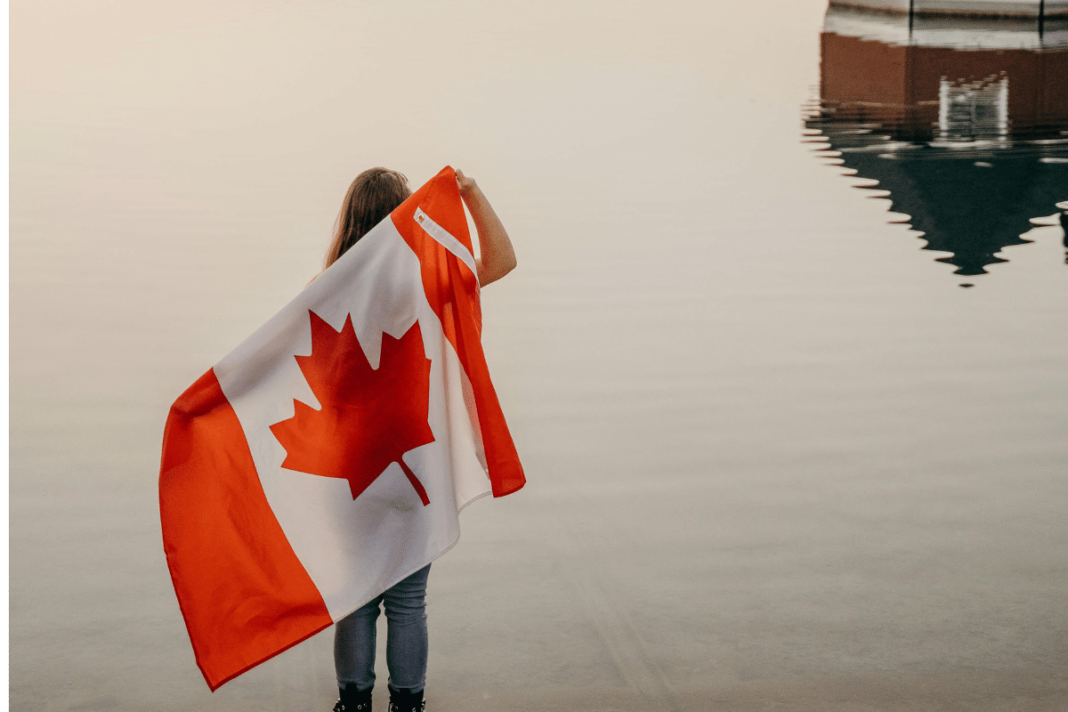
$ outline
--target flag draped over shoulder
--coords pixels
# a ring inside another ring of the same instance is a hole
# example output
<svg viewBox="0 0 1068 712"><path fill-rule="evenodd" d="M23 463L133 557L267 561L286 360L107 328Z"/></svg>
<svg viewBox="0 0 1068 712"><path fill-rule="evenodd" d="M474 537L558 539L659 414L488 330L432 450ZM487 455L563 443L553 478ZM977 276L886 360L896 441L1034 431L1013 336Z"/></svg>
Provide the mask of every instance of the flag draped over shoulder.
<svg viewBox="0 0 1068 712"><path fill-rule="evenodd" d="M164 547L175 590L199 666L211 690L336 622L449 549L459 538L458 512L483 494L506 495L524 486L523 472L490 378L481 346L479 292L470 236L453 169L446 167L363 238L267 323L193 384L172 406L165 429L160 478L160 506Z"/></svg>

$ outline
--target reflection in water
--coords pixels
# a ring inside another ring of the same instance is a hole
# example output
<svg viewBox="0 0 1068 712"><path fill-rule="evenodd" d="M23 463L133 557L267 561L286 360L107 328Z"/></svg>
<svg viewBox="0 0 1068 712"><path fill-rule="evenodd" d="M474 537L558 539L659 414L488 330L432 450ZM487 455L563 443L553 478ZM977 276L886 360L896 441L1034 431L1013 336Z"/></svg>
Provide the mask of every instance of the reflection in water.
<svg viewBox="0 0 1068 712"><path fill-rule="evenodd" d="M1058 202L1068 200L1068 19L1046 19L1040 28L1036 21L929 18L887 15L831 6L827 13L821 40L821 78L819 103L808 108L806 141L819 140L821 155L840 156L840 163L889 193L893 212L906 214L911 227L922 233L928 249L952 253L938 260L955 266L957 275L985 274L985 265L1007 261L997 255L1004 247L1029 242L1020 236L1031 228L1031 219L1057 213Z"/></svg>

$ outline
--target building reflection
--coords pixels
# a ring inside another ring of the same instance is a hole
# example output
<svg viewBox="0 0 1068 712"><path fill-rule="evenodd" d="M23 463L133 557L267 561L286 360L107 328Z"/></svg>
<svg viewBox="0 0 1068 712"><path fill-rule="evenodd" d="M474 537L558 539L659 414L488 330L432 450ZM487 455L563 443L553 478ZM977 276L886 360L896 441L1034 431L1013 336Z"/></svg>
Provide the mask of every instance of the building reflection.
<svg viewBox="0 0 1068 712"><path fill-rule="evenodd" d="M1030 219L1058 213L1057 202L1068 201L1068 18L1036 20L911 17L830 6L821 37L821 77L819 103L808 108L806 140L823 142L819 150L864 178L878 181L876 188L889 192L893 212L908 215L907 223L923 234L927 249L950 253L938 260L955 266L957 275L983 274L987 265L1006 260L998 255L1005 247L1029 242L1020 236L1031 228Z"/></svg>

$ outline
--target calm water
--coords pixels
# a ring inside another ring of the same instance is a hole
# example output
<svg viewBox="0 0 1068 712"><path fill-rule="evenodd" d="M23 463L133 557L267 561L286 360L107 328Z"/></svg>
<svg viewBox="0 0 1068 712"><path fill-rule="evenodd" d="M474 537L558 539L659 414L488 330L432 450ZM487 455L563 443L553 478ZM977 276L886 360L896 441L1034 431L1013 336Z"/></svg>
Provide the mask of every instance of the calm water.
<svg viewBox="0 0 1068 712"><path fill-rule="evenodd" d="M419 185L448 162L477 177L513 235L520 269L484 293L487 356L531 481L522 493L465 510L463 542L435 565L430 585L431 649L428 694L432 710L981 710L1058 711L1068 708L1068 272L1057 203L1066 199L1062 73L1026 74L1022 65L1052 67L1064 55L1054 26L1036 43L1036 28L907 27L827 12L826 2L601 4L551 1L521 8L475 0L444 4L188 2L172 8L119 0L108 4L15 2L11 10L11 708L17 710L329 710L335 697L328 633L317 637L210 694L196 668L166 570L159 534L156 482L162 425L170 403L186 386L297 293L317 270L348 181L371 164L399 168ZM1020 53L1020 66L960 56L960 44L986 50ZM900 50L916 73L892 75L879 58ZM1021 96L1039 108L1020 114Z"/></svg>

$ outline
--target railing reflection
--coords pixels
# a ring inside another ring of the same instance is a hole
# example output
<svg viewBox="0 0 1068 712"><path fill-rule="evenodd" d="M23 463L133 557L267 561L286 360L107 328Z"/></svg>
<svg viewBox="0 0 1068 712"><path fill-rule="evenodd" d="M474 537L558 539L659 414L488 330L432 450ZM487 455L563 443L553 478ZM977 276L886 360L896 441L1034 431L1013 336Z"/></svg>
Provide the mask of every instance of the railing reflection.
<svg viewBox="0 0 1068 712"><path fill-rule="evenodd" d="M821 40L821 78L819 100L806 109L807 141L823 141L817 150L826 155L841 155L835 162L878 184L893 206L926 241L925 249L950 253L937 261L953 264L958 275L985 274L987 265L1007 261L999 255L1005 247L1030 242L1021 236L1032 227L1032 219L1052 216L1068 202L1068 18L1029 20L899 16L833 6L827 12Z"/></svg>

